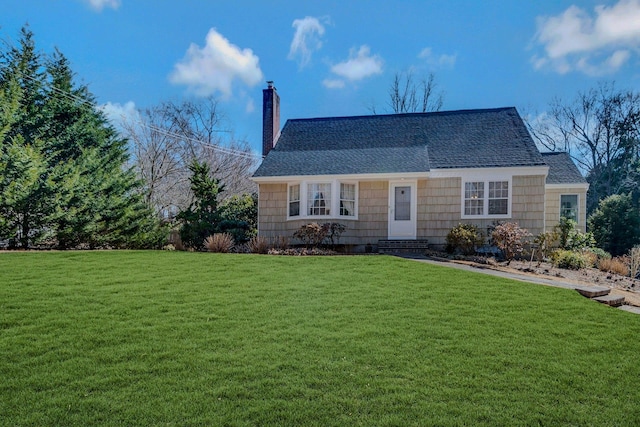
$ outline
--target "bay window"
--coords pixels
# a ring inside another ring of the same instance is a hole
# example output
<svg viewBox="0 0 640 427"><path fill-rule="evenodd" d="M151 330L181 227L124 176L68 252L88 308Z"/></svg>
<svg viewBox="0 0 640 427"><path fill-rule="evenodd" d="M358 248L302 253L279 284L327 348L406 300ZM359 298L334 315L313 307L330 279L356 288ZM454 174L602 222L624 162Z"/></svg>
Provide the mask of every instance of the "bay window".
<svg viewBox="0 0 640 427"><path fill-rule="evenodd" d="M355 219L357 216L357 183L343 182L336 180L322 182L310 181L295 182L288 185L288 213L287 217L291 219L304 218L351 218Z"/></svg>

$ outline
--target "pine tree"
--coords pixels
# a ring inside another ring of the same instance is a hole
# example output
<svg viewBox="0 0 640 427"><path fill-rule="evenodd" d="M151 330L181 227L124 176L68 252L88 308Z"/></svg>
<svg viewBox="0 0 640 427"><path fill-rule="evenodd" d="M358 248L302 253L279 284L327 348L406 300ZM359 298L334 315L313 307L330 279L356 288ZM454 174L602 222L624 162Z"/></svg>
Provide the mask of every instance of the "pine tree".
<svg viewBox="0 0 640 427"><path fill-rule="evenodd" d="M4 55L0 78L0 86L5 97L9 96L11 88L18 86L18 105L12 121L7 126L1 160L6 167L0 170L0 183L17 182L11 187L0 187L0 212L10 218L0 238L8 238L25 247L44 241L62 248L84 247L132 247L157 246L163 234L152 212L142 201L141 184L132 169L125 168L128 160L127 141L120 138L101 112L97 110L95 100L86 86L76 84L69 62L63 54L56 50L52 56L44 59L36 54L32 33L23 28L20 49L12 48Z"/></svg>

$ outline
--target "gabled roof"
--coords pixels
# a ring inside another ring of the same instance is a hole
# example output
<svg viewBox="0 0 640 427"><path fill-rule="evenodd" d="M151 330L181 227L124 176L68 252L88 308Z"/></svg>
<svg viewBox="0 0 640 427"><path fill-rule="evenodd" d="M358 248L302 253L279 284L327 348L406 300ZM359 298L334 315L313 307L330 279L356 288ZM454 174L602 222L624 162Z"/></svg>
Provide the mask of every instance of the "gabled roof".
<svg viewBox="0 0 640 427"><path fill-rule="evenodd" d="M435 169L505 167L522 166L542 166L546 164L515 108L508 108L386 115L301 119L287 121L276 144L255 173L253 177L359 174L425 172Z"/></svg>
<svg viewBox="0 0 640 427"><path fill-rule="evenodd" d="M584 184L588 183L582 175L568 153L566 152L549 152L541 154L545 162L549 167L549 171L546 180L546 184L574 184L579 183Z"/></svg>

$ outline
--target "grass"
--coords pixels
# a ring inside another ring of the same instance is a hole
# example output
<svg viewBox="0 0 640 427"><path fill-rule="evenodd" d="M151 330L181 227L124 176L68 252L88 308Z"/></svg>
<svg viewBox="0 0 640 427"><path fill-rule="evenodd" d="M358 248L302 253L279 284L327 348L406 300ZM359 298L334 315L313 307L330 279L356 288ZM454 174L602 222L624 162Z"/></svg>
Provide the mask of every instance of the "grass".
<svg viewBox="0 0 640 427"><path fill-rule="evenodd" d="M287 257L167 252L0 253L0 425L176 425L281 426L540 425L640 425L640 362L640 316L605 307L583 298L572 291L522 283L383 256L324 257Z"/></svg>

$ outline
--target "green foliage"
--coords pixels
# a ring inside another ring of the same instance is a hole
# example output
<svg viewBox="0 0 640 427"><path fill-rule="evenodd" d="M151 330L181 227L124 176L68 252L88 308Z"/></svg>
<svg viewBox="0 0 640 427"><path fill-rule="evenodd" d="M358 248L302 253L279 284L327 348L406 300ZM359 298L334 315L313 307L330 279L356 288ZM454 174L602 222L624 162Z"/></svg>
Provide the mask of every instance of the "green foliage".
<svg viewBox="0 0 640 427"><path fill-rule="evenodd" d="M596 243L592 233L582 233L577 228L577 221L563 217L559 220L559 224L554 227L554 232L557 233L560 248L568 250L581 250L586 248L595 246Z"/></svg>
<svg viewBox="0 0 640 427"><path fill-rule="evenodd" d="M140 196L141 185L132 171L124 168L128 159L126 141L118 138L114 129L96 108L95 100L86 87L76 85L67 59L57 50L50 58L37 54L32 32L23 28L19 47L0 53L3 60L0 66L0 116L0 218L0 239L8 239L14 246L26 248L38 244L62 248L87 247L157 247L163 238L163 231L149 208L144 205Z"/></svg>
<svg viewBox="0 0 640 427"><path fill-rule="evenodd" d="M586 267L588 263L586 257L580 253L576 251L571 250L559 249L553 253L552 258L552 262L556 267L565 269L578 270Z"/></svg>
<svg viewBox="0 0 640 427"><path fill-rule="evenodd" d="M474 254L477 247L483 244L484 238L477 226L470 224L459 224L450 230L446 237L446 251L449 253L461 253L465 255L470 255Z"/></svg>
<svg viewBox="0 0 640 427"><path fill-rule="evenodd" d="M221 215L218 209L218 196L220 192L224 191L224 186L219 183L219 180L211 176L210 168L206 162L199 163L195 158L188 168L192 174L190 178L191 190L194 196L194 200L187 210L183 211L178 214L177 218L182 224L180 230L180 235L182 242L186 247L197 250L202 250L206 238L218 232L220 228Z"/></svg>
<svg viewBox="0 0 640 427"><path fill-rule="evenodd" d="M251 238L257 234L257 194L250 194L246 193L241 195L234 195L223 202L220 207L220 215L221 219L220 226L220 231L230 233L236 242L241 243L246 242Z"/></svg>
<svg viewBox="0 0 640 427"><path fill-rule="evenodd" d="M495 226L495 227L492 233L492 238L496 246L503 251L506 260L509 262L524 251L525 238L526 239L532 235L528 230L519 227L518 223L512 222L504 222Z"/></svg>
<svg viewBox="0 0 640 427"><path fill-rule="evenodd" d="M630 195L612 195L600 201L598 207L595 211L589 218L588 224L598 246L615 256L623 255L640 242L640 210L633 203Z"/></svg>

